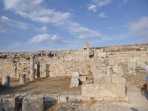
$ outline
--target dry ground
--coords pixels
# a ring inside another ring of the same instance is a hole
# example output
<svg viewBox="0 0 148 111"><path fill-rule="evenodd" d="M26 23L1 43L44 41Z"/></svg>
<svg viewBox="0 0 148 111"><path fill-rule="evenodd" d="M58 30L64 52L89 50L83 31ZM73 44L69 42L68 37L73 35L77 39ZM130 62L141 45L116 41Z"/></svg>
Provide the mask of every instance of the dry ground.
<svg viewBox="0 0 148 111"><path fill-rule="evenodd" d="M30 94L80 94L81 92L81 86L80 86L76 88L69 88L70 84L70 78L68 77L59 77L57 78L45 78L37 79L33 82L29 82L29 79L27 79L27 84L23 85L21 85L19 84L19 80L15 79L11 79L11 88L9 89L0 89L0 95L7 94L19 94L23 93ZM1 79L0 82L1 84Z"/></svg>

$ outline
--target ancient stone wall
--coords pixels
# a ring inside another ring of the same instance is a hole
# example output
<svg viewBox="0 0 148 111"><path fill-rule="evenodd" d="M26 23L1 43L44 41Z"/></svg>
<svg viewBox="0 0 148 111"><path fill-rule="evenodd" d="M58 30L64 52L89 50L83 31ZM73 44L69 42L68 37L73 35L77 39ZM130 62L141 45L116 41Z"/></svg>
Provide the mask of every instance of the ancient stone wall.
<svg viewBox="0 0 148 111"><path fill-rule="evenodd" d="M0 78L4 75L9 75L12 77L19 77L20 74L25 73L28 77L30 73L30 55L32 54L36 55L34 60L35 64L35 69L36 77L39 73L41 77L46 77L46 75L48 71L46 70L49 70L49 75L50 77L63 76L71 76L72 72L76 71L80 73L80 75L86 75L89 77L92 73L93 75L106 74L104 75L114 74L121 75L132 80L138 84L142 85L145 79L146 73L148 73L148 44L143 44L145 45L138 45L124 46L112 47L88 48L84 48L76 50L54 51L44 51L36 52L28 53L30 52L4 53L6 52L0 53Z"/></svg>

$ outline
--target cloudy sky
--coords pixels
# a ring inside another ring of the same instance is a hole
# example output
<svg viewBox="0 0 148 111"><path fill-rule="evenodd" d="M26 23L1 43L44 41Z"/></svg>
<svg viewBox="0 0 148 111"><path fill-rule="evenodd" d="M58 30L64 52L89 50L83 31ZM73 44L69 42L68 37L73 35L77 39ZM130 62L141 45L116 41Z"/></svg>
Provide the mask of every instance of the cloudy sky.
<svg viewBox="0 0 148 111"><path fill-rule="evenodd" d="M49 50L57 50L74 49L82 47L85 42L89 43L91 47L109 46L120 45L136 44L143 43L148 43L148 0L0 0L0 51L26 51Z"/></svg>

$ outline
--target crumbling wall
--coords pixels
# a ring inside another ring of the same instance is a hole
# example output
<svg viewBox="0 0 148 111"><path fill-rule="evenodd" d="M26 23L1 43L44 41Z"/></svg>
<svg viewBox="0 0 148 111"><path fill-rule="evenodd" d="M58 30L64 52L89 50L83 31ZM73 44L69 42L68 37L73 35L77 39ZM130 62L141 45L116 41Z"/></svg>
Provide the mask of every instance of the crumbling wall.
<svg viewBox="0 0 148 111"><path fill-rule="evenodd" d="M0 78L5 75L8 75L15 76L16 72L16 64L11 61L12 60L6 59L0 59Z"/></svg>
<svg viewBox="0 0 148 111"><path fill-rule="evenodd" d="M41 77L46 77L47 69L47 65L49 70L49 75L50 77L63 76L71 76L72 72L79 72L81 76L82 75L87 75L87 77L94 75L105 74L107 75L112 74L116 74L118 75L123 74L122 76L126 77L127 78L140 85L142 85L145 81L145 77L148 72L148 44L144 44L146 45L137 45L125 46L111 47L89 48L84 48L77 50L54 51L44 51L36 52L28 53L30 52L6 53L0 53L0 77L7 74L7 75L11 75L11 77L18 77L20 73L25 73L28 77L30 73L30 55L32 54L36 55L34 60L35 64L35 69L36 77L38 71Z"/></svg>

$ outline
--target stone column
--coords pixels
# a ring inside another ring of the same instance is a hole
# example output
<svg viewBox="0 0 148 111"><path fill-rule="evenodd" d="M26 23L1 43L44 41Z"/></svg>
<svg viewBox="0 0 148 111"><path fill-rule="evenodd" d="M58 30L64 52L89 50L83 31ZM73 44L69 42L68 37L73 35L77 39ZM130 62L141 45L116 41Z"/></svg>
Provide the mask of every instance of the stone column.
<svg viewBox="0 0 148 111"><path fill-rule="evenodd" d="M5 88L9 88L10 86L10 76L5 76L3 77L2 78L2 86Z"/></svg>
<svg viewBox="0 0 148 111"><path fill-rule="evenodd" d="M50 77L49 76L49 64L46 64L46 78Z"/></svg>
<svg viewBox="0 0 148 111"><path fill-rule="evenodd" d="M26 75L24 74L20 74L20 84L25 84L26 82L26 77L25 79Z"/></svg>
<svg viewBox="0 0 148 111"><path fill-rule="evenodd" d="M40 64L38 60L37 65L37 78L40 78Z"/></svg>
<svg viewBox="0 0 148 111"><path fill-rule="evenodd" d="M34 81L35 79L34 66L34 55L31 55L30 60L30 81Z"/></svg>

